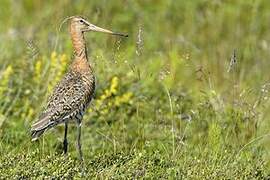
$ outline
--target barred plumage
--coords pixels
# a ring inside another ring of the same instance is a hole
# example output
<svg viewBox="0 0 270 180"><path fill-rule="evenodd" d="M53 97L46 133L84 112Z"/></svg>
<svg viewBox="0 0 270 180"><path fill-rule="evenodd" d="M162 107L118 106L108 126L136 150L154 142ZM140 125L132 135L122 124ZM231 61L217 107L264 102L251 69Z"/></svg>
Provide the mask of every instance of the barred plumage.
<svg viewBox="0 0 270 180"><path fill-rule="evenodd" d="M46 107L44 111L41 115L38 121L32 125L31 130L32 140L35 140L39 137L46 131L55 126L61 123L65 123L64 148L64 153L68 152L67 151L67 138L68 122L72 120L76 122L78 130L77 139L77 144L79 152L80 158L82 160L82 155L80 139L81 135L81 123L84 113L90 102L93 96L95 89L95 78L91 67L88 61L86 45L85 46L84 32L89 31L96 31L103 32L116 35L125 36L127 37L127 35L122 34L103 29L96 26L87 22L84 18L77 16L68 18L70 19L70 24L69 29L71 36L72 43L74 48L74 59L72 64L68 72L64 76L62 80L58 83L49 99Z"/></svg>
<svg viewBox="0 0 270 180"><path fill-rule="evenodd" d="M32 129L32 137L34 141L40 135L40 131L44 132L46 130L54 126L67 120L72 120L76 119L79 123L80 119L76 116L80 115L82 119L82 117L86 108L90 102L94 93L95 87L95 78L93 74L82 74L78 72L75 72L71 69L64 77L61 82L57 85L48 101L45 111L41 114L40 119L37 123L33 124ZM45 122L41 120L47 120Z"/></svg>

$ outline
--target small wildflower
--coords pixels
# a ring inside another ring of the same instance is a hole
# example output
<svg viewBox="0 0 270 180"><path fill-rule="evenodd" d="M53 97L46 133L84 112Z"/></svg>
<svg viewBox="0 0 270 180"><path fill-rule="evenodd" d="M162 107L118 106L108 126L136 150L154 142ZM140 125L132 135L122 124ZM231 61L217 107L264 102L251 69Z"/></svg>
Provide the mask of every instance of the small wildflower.
<svg viewBox="0 0 270 180"><path fill-rule="evenodd" d="M115 97L115 103L114 101L115 106L120 106L121 100L120 102L120 97Z"/></svg>
<svg viewBox="0 0 270 180"><path fill-rule="evenodd" d="M35 74L34 78L36 82L40 82L41 74L42 61L40 60L38 60L35 65Z"/></svg>
<svg viewBox="0 0 270 180"><path fill-rule="evenodd" d="M51 60L55 60L57 56L57 54L54 50L51 54Z"/></svg>
<svg viewBox="0 0 270 180"><path fill-rule="evenodd" d="M106 89L105 92L105 96L106 98L111 96L111 91L110 91Z"/></svg>
<svg viewBox="0 0 270 180"><path fill-rule="evenodd" d="M29 95L31 92L31 90L30 89L26 89L25 91L25 95Z"/></svg>
<svg viewBox="0 0 270 180"><path fill-rule="evenodd" d="M0 96L2 96L5 91L9 89L8 88L7 85L8 87L10 77L13 72L13 69L11 65L9 65L4 71L2 74L1 78L0 87Z"/></svg>
<svg viewBox="0 0 270 180"><path fill-rule="evenodd" d="M30 118L33 116L34 112L33 108L30 108L28 112L28 113L27 117Z"/></svg>
<svg viewBox="0 0 270 180"><path fill-rule="evenodd" d="M105 100L107 96L103 94L103 95L100 96L100 100Z"/></svg>
<svg viewBox="0 0 270 180"><path fill-rule="evenodd" d="M13 73L13 69L11 65L9 65L3 74L4 77L8 77Z"/></svg>
<svg viewBox="0 0 270 180"><path fill-rule="evenodd" d="M130 92L128 92L124 94L121 96L117 96L115 99L115 100L114 104L115 102L115 106L120 106L122 104L132 104L132 101L130 100L133 94Z"/></svg>
<svg viewBox="0 0 270 180"><path fill-rule="evenodd" d="M111 81L110 92L115 95L117 92L117 88L119 80L118 77L114 76L116 77L113 77Z"/></svg>
<svg viewBox="0 0 270 180"><path fill-rule="evenodd" d="M60 72L59 76L60 75L64 74L66 65L67 65L67 55L66 54L62 54L61 56L60 54L60 64L61 70L58 72Z"/></svg>
<svg viewBox="0 0 270 180"><path fill-rule="evenodd" d="M190 59L190 54L188 53L186 54L185 55L185 59L188 60Z"/></svg>
<svg viewBox="0 0 270 180"><path fill-rule="evenodd" d="M129 92L126 93L122 96L123 102L129 102L129 101L133 95L133 93Z"/></svg>
<svg viewBox="0 0 270 180"><path fill-rule="evenodd" d="M132 100L131 99L133 95L131 92L124 93L123 95L117 95L119 83L119 78L115 76L114 76L111 81L109 88L104 90L103 94L99 96L96 101L96 105L94 110L99 112L104 115L105 114L109 113L109 109L110 109L114 106L118 107L123 104L132 104Z"/></svg>
<svg viewBox="0 0 270 180"><path fill-rule="evenodd" d="M102 114L108 114L109 110L108 112L108 109L103 109L103 110L99 112Z"/></svg>
<svg viewBox="0 0 270 180"><path fill-rule="evenodd" d="M67 55L66 54L62 54L60 57L60 62L65 64L66 62L67 64Z"/></svg>
<svg viewBox="0 0 270 180"><path fill-rule="evenodd" d="M51 73L54 76L53 81L50 82L48 86L48 91L50 92L57 82L59 82L62 76L65 72L67 63L67 56L66 54L62 54L58 55L55 51L53 51L50 58L51 62L50 69L51 67Z"/></svg>
<svg viewBox="0 0 270 180"><path fill-rule="evenodd" d="M108 105L110 107L113 105L112 102L109 102Z"/></svg>

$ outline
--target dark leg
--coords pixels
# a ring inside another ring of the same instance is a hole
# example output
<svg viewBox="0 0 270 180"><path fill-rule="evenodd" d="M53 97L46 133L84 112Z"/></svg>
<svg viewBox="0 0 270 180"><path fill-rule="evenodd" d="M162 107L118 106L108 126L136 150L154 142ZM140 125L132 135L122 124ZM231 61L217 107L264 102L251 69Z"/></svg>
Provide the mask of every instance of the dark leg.
<svg viewBox="0 0 270 180"><path fill-rule="evenodd" d="M66 120L65 125L65 131L63 144L64 150L64 154L68 153L67 152L68 146L67 135L68 127L68 123Z"/></svg>
<svg viewBox="0 0 270 180"><path fill-rule="evenodd" d="M77 146L79 153L79 157L82 162L83 158L81 147L81 123L80 121L77 125Z"/></svg>

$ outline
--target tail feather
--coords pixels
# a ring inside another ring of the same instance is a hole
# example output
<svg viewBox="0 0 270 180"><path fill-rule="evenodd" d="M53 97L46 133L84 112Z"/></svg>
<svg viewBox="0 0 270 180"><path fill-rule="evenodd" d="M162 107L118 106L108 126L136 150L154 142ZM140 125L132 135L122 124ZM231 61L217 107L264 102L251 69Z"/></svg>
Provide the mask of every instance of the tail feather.
<svg viewBox="0 0 270 180"><path fill-rule="evenodd" d="M44 116L41 118L36 122L32 125L31 129L31 133L32 141L34 141L38 139L43 133L54 125L54 122L50 121L50 120L49 116Z"/></svg>
<svg viewBox="0 0 270 180"><path fill-rule="evenodd" d="M31 130L31 133L32 141L36 141L45 131L46 130L41 130L37 131L35 130Z"/></svg>

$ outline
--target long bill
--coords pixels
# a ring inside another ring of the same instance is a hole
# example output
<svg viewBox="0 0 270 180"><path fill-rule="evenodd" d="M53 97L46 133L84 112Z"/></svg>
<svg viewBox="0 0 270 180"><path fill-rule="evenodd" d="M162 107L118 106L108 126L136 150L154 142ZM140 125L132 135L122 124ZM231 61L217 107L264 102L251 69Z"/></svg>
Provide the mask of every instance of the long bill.
<svg viewBox="0 0 270 180"><path fill-rule="evenodd" d="M90 31L101 32L113 35L121 36L126 37L128 37L128 34L123 33L115 32L102 28L99 27L92 24L91 25L90 23L89 28Z"/></svg>

